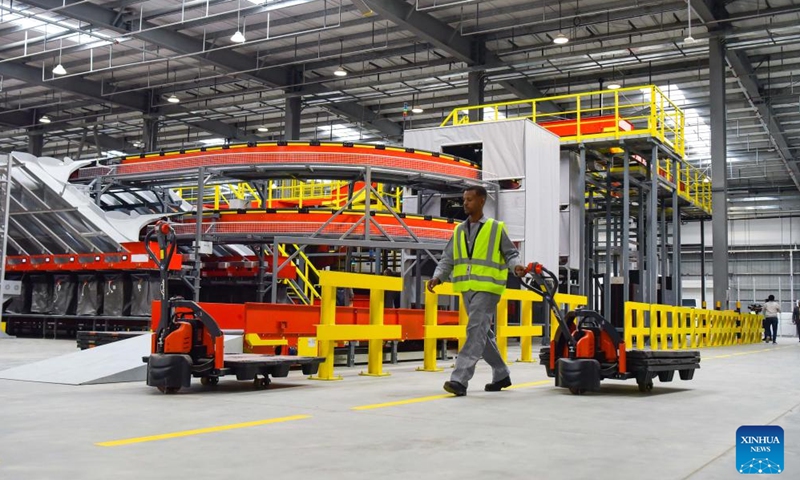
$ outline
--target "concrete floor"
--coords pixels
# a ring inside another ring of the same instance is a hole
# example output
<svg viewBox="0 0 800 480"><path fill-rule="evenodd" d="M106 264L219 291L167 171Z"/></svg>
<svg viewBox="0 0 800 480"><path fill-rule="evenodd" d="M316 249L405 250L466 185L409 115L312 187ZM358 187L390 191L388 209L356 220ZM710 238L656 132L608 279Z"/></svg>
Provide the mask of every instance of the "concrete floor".
<svg viewBox="0 0 800 480"><path fill-rule="evenodd" d="M554 387L539 364L513 364L512 379L519 388L494 394L481 391L491 372L481 362L467 398L446 397L440 387L449 374L414 372L417 363L385 367L393 375L382 379L357 376L364 367L336 369L345 379L337 382L310 381L295 371L266 390L254 391L249 383L223 380L214 391L199 386L168 397L140 383L76 387L0 380L0 479L105 479L188 478L201 479L256 478L357 479L457 479L486 478L519 479L678 479L711 480L736 478L735 433L740 425L778 424L785 429L786 478L800 478L800 345L796 339L785 338L779 344L703 349L702 367L691 382L657 383L650 394L639 393L634 382L604 382L602 392L577 397ZM0 369L74 350L74 342L18 339L0 341ZM101 443L228 425L240 427L114 446L97 446ZM287 420L250 426L236 424L272 419ZM377 404L379 408L353 409ZM418 402L390 404L412 399Z"/></svg>

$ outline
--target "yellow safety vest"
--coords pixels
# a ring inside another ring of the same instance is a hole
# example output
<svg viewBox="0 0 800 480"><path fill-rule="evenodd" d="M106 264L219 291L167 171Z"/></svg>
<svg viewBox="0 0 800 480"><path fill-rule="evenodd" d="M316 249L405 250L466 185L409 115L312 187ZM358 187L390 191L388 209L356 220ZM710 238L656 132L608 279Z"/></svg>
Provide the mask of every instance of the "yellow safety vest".
<svg viewBox="0 0 800 480"><path fill-rule="evenodd" d="M501 239L501 232L505 231L504 223L490 218L481 226L470 251L467 246L466 220L456 228L453 241L454 262L453 277L454 290L458 292L469 291L477 291L488 292L502 295L507 286L508 269L505 261L502 256L500 247Z"/></svg>

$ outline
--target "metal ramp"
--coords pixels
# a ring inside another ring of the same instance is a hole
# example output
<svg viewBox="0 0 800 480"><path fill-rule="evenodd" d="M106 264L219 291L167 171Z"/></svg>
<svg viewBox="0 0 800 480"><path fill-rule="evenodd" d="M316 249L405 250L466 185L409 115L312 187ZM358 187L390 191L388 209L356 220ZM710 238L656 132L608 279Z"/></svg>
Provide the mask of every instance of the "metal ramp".
<svg viewBox="0 0 800 480"><path fill-rule="evenodd" d="M45 360L0 371L0 379L44 383L72 385L86 385L131 382L142 382L146 380L146 366L141 359L151 353L151 334L142 334L141 336ZM225 335L225 353L242 353L243 339L242 335Z"/></svg>

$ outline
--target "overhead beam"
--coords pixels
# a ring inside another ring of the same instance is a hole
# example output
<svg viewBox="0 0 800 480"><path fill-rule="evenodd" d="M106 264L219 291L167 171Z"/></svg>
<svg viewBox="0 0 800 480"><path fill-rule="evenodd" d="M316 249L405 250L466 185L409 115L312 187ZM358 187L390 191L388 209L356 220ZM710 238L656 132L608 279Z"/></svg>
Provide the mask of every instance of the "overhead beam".
<svg viewBox="0 0 800 480"><path fill-rule="evenodd" d="M289 68L278 67L270 68L266 65L260 64L255 56L241 54L231 49L211 50L213 45L167 28L160 28L156 25L148 22L142 22L140 31L130 32L125 24L117 21L119 15L115 10L91 3L77 3L63 8L63 0L24 0L26 4L47 10L58 9L59 14L91 24L98 28L109 29L154 44L183 55L202 54L202 61L230 72L242 72L236 76L252 79L276 87L289 86L289 79L293 78ZM335 113L346 116L352 121L358 123L363 122L389 136L399 136L402 132L402 128L373 111L362 116L351 116L350 112L368 109L355 102L347 102L343 104L337 104L329 110ZM322 85L315 85L302 90L308 94L325 93L331 91Z"/></svg>
<svg viewBox="0 0 800 480"><path fill-rule="evenodd" d="M460 35L458 31L427 13L416 10L413 5L402 0L364 0L365 4L379 15L404 29L413 33L419 38L426 41L456 59L469 65L502 66L503 62L496 54L488 50L482 40L471 40ZM523 79L513 79L499 82L503 87L516 96L522 99L538 98L544 96L540 90L529 82ZM538 107L548 113L554 113L560 111L559 107L551 102L545 102Z"/></svg>
<svg viewBox="0 0 800 480"><path fill-rule="evenodd" d="M101 103L114 104L124 108L145 113L150 111L150 99L146 93L129 92L106 96L102 94L102 86L97 82L73 77L56 79L49 81L43 81L40 69L13 62L0 63L0 75L11 77L25 82L30 85L36 85L76 94ZM259 137L242 131L226 123L214 120L186 122L188 124L214 134L237 140L248 141L260 140ZM161 108L163 113L190 113L184 108L172 105Z"/></svg>
<svg viewBox="0 0 800 480"><path fill-rule="evenodd" d="M761 120L772 139L796 187L800 190L800 169L785 136L782 127L777 119L767 97L762 94L764 90L747 56L739 50L733 51L726 48L725 55L727 63L736 76L749 101L757 111ZM719 28L719 22L727 20L730 16L722 3L714 0L701 0L692 3L693 8L702 21L708 25L711 32L722 34L730 25L726 24Z"/></svg>

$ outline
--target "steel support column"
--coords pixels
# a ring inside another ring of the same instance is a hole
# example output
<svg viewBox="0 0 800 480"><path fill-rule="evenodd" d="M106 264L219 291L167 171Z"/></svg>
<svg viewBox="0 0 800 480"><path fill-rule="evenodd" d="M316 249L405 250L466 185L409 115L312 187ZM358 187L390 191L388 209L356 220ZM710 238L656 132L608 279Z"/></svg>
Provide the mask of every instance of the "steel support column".
<svg viewBox="0 0 800 480"><path fill-rule="evenodd" d="M713 272L714 306L725 310L728 306L728 250L726 144L726 66L724 40L721 36L712 36L709 40L709 75L710 97L712 175L712 204L713 208L712 223Z"/></svg>
<svg viewBox="0 0 800 480"><path fill-rule="evenodd" d="M661 252L660 285L662 296L662 304L668 304L666 295L667 289L667 279L670 271L669 267L667 241L667 224L666 213L667 205L665 200L661 202L660 223L660 244Z"/></svg>
<svg viewBox="0 0 800 480"><path fill-rule="evenodd" d="M630 300L629 295L630 281L629 277L630 265L630 254L629 250L630 240L630 167L629 151L625 148L623 162L623 185L622 208L622 216L620 220L622 237L620 248L621 261L622 265L623 289L623 303Z"/></svg>
<svg viewBox="0 0 800 480"><path fill-rule="evenodd" d="M143 137L142 135L143 150L147 152L155 151L158 147L158 136L159 124L157 116L145 115L143 118Z"/></svg>
<svg viewBox="0 0 800 480"><path fill-rule="evenodd" d="M588 259L591 255L589 240L587 236L587 218L585 202L581 200L579 208L579 223L580 227L579 235L582 247L579 255L579 276L580 280L579 289L579 294L584 295L588 295L590 279L588 264ZM583 183L586 186L586 155L585 147L581 146L579 150L579 177ZM583 190L588 191L590 189L585 186ZM588 200L591 203L591 194ZM592 305L590 300L587 305Z"/></svg>
<svg viewBox="0 0 800 480"><path fill-rule="evenodd" d="M706 272L705 268L706 264L705 239L705 220L700 220L700 251L701 259L700 265L701 287L701 307L705 309L707 307L706 298Z"/></svg>
<svg viewBox="0 0 800 480"><path fill-rule="evenodd" d="M650 189L647 199L646 232L646 254L647 288L645 302L653 304L657 303L657 285L658 261L657 257L658 235L658 216L657 212L658 202L658 170L657 166L658 152L658 146L653 146L649 163Z"/></svg>
<svg viewBox="0 0 800 480"><path fill-rule="evenodd" d="M677 176L675 176L676 186L672 194L672 212L673 210L672 222L672 285L675 301L675 305L679 306L682 304L681 285L681 270L680 266L681 260L681 238L680 231L681 227L680 206L678 192L679 184L677 181ZM673 166L673 172L677 172L679 167L679 162L675 160Z"/></svg>
<svg viewBox="0 0 800 480"><path fill-rule="evenodd" d="M485 79L483 71L470 71L468 74L468 105L471 106L483 105L485 97ZM482 121L484 116L482 110L469 110L469 118L470 122L478 122Z"/></svg>
<svg viewBox="0 0 800 480"><path fill-rule="evenodd" d="M43 152L44 136L42 131L37 129L29 129L27 137L28 143L28 147L27 149L28 153L37 157L41 157Z"/></svg>
<svg viewBox="0 0 800 480"><path fill-rule="evenodd" d="M294 140L300 140L301 102L302 98L298 96L295 97L289 97L285 99L285 140L289 141Z"/></svg>
<svg viewBox="0 0 800 480"><path fill-rule="evenodd" d="M200 252L202 237L203 239L202 223L204 207L203 201L205 184L205 169L201 166L198 170L198 187L196 205L196 226L194 252L194 259L193 300L196 302L200 301L200 284L201 278L202 260Z"/></svg>
<svg viewBox="0 0 800 480"><path fill-rule="evenodd" d="M612 258L612 223L611 208L612 198L611 190L612 186L611 177L611 173L613 166L613 159L607 163L606 182L605 207L605 264L603 278L603 316L608 319L611 318L611 280Z"/></svg>

